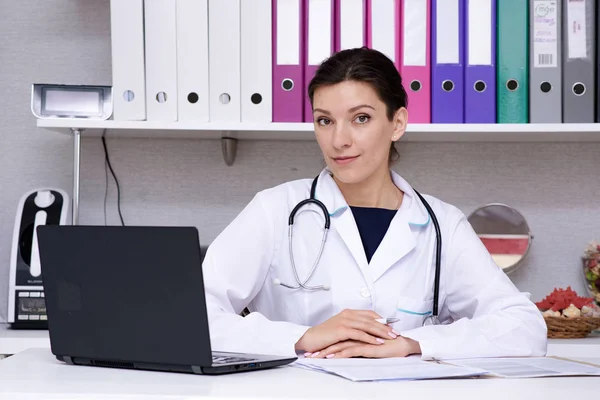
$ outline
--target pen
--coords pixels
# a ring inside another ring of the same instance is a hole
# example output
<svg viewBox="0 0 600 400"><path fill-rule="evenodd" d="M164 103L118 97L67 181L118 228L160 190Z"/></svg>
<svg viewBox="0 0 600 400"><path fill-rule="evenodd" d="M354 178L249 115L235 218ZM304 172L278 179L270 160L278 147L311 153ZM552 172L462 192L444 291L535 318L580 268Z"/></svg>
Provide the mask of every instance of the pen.
<svg viewBox="0 0 600 400"><path fill-rule="evenodd" d="M377 322L384 324L389 324L398 322L400 320L397 318L379 318L381 319L376 319Z"/></svg>

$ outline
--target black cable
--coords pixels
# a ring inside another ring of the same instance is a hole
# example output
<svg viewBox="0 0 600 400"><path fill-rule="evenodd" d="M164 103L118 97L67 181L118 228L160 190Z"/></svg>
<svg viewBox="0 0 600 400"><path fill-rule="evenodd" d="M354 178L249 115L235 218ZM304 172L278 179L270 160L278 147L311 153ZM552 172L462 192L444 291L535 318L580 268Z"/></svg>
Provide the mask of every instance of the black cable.
<svg viewBox="0 0 600 400"><path fill-rule="evenodd" d="M105 155L105 161L107 164L115 181L115 182L117 189L117 205L118 211L122 226L125 226L123 218L121 211L121 207L120 203L121 201L120 190L120 186L117 178L115 173L113 169L109 158L108 151L106 144L106 141L104 135L102 137L102 141L104 149Z"/></svg>
<svg viewBox="0 0 600 400"><path fill-rule="evenodd" d="M107 223L107 208L108 188L108 165L106 161L106 156L105 159L104 165L105 173L105 185L104 206L103 208L104 212L104 224L106 227Z"/></svg>

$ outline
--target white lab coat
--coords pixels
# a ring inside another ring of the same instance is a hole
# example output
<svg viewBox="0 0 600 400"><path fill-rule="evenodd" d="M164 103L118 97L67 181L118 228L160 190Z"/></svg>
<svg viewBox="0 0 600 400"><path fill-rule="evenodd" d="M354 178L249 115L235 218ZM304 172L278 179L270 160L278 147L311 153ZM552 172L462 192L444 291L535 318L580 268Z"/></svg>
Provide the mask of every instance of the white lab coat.
<svg viewBox="0 0 600 400"><path fill-rule="evenodd" d="M419 342L424 360L468 357L521 356L541 356L546 354L546 324L527 293L519 292L502 270L498 268L460 210L431 196L424 196L436 214L442 233L442 247L439 310L440 326L422 326L423 316L417 314L432 311L435 261L435 228L425 208L410 185L392 170L394 183L405 193L401 207L395 215L383 240L368 264L352 212L327 168L319 177L315 196L326 205L331 215L331 226L320 262L308 285L329 284L331 290L323 291L292 290L272 283L278 279L287 284L297 285L290 263L288 239L288 216L296 204L309 196L312 179L293 181L259 192L234 220L209 247L203 265L204 278L213 350L285 355L296 355L294 345L309 327L319 324L345 309L373 310L383 317L396 317L401 320L393 326L396 331ZM315 260L322 236L324 219L319 208L312 205L304 208L318 211L299 213L295 220L293 236L293 252L300 279L305 279ZM252 313L245 317L239 315L246 306Z"/></svg>

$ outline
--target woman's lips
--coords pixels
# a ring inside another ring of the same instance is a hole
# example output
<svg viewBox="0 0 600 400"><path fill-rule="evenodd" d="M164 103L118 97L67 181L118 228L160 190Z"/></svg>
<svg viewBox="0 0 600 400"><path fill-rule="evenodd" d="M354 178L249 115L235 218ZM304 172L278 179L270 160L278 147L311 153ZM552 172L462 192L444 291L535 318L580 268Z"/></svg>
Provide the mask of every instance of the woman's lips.
<svg viewBox="0 0 600 400"><path fill-rule="evenodd" d="M358 158L358 156L349 156L345 157L337 157L332 159L339 165L344 165L348 164L352 162Z"/></svg>

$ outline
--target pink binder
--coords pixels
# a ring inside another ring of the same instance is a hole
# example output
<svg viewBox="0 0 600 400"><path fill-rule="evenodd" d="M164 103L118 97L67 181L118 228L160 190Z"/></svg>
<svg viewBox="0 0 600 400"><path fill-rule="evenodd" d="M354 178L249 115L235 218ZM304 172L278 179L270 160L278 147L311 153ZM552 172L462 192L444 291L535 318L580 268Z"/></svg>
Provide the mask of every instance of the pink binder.
<svg viewBox="0 0 600 400"><path fill-rule="evenodd" d="M305 84L304 83L304 20L303 16L304 0L272 0L272 27L273 59L273 122L303 122ZM278 18L282 18L281 24L282 30L278 32ZM294 23L287 23L291 18ZM299 29L294 31L294 26Z"/></svg>
<svg viewBox="0 0 600 400"><path fill-rule="evenodd" d="M313 122L312 108L308 94L308 87L319 66L324 60L332 55L334 51L335 42L334 38L335 26L335 19L334 0L304 0L305 11L304 22L304 47L305 53L304 84L305 86L303 95L304 101L304 122ZM318 21L323 18L326 12L330 13L329 24L320 24ZM319 15L315 15L315 24L311 23L311 6L322 8L316 8L312 11Z"/></svg>
<svg viewBox="0 0 600 400"><path fill-rule="evenodd" d="M431 123L431 65L430 61L431 35L431 0L423 0L417 3L409 0L401 0L401 11L400 18L401 22L400 45L400 72L403 80L403 84L408 96L409 108L409 123Z"/></svg>
<svg viewBox="0 0 600 400"><path fill-rule="evenodd" d="M393 61L399 71L400 69L400 34L401 30L400 19L400 12L401 0L367 0L367 47L381 51ZM381 35L382 31L382 24L391 34ZM393 28L389 27L385 22L393 19ZM386 7L393 2L393 7ZM377 27L373 26L377 23Z"/></svg>

